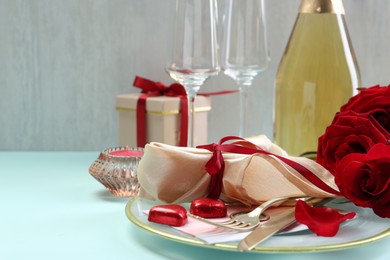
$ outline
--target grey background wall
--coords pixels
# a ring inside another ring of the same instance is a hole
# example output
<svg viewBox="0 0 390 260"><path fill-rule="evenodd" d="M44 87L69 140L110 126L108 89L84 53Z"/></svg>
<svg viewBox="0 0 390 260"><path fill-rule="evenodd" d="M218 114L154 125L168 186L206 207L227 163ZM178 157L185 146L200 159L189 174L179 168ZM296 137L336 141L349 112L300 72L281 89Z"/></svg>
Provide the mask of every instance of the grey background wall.
<svg viewBox="0 0 390 260"><path fill-rule="evenodd" d="M0 150L99 150L118 145L118 117L115 108L115 95L139 91L132 87L133 78L137 75L169 84L173 82L163 70L170 45L170 26L174 0L24 0L0 0ZM390 49L390 29L390 0L344 0L347 23L360 68L363 86L389 85ZM266 0L266 7L271 63L268 70L256 78L250 93L251 123L250 134L265 134L272 138L272 118L274 79L278 65L296 16L299 0ZM238 133L237 118L237 94L212 97L212 110L209 115L209 142L216 141L223 136ZM216 91L224 89L235 89L234 81L222 74L207 81L202 91ZM219 0L221 13L224 1Z"/></svg>

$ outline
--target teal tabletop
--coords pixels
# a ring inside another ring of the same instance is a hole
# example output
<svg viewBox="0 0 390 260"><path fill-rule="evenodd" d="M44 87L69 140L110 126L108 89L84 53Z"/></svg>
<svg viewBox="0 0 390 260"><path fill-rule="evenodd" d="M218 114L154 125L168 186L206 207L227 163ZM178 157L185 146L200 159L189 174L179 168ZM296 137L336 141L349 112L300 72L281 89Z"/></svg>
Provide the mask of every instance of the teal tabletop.
<svg viewBox="0 0 390 260"><path fill-rule="evenodd" d="M341 250L310 253L258 253L250 252L246 253L194 246L166 239L149 232L132 223L125 214L125 207L131 198L115 197L89 174L88 169L99 154L98 152L0 152L1 202L0 225L0 259L4 260L13 259L111 259L115 260L128 259L145 259L149 260L158 259L223 259L227 260L274 259L358 259L384 260L390 258L390 237L386 237L380 240L357 247Z"/></svg>

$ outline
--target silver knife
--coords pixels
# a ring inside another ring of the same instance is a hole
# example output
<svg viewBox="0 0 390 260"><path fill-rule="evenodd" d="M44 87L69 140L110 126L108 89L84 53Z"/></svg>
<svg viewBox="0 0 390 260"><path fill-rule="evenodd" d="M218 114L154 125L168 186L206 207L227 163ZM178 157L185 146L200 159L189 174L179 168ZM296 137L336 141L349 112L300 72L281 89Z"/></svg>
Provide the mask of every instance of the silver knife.
<svg viewBox="0 0 390 260"><path fill-rule="evenodd" d="M289 207L285 209L281 209L281 213L280 211L271 215L270 216L270 220L262 224L257 227L247 236L238 244L238 250L243 251L248 251L252 249L257 245L262 242L276 233L292 224L296 221L295 216L295 207ZM323 205L330 201L327 199L316 201L316 203L312 203L316 206Z"/></svg>
<svg viewBox="0 0 390 260"><path fill-rule="evenodd" d="M263 224L261 224L257 227L247 236L238 244L238 250L243 251L248 251L252 249L257 245L279 231L285 228L296 221L294 215L295 207L290 207L277 214L273 215L268 221Z"/></svg>

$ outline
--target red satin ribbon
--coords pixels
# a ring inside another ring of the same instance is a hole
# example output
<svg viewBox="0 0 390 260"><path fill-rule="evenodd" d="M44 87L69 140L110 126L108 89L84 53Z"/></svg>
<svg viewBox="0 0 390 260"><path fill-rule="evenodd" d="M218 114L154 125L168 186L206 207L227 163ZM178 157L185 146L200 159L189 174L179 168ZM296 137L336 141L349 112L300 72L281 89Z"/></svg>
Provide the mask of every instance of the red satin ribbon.
<svg viewBox="0 0 390 260"><path fill-rule="evenodd" d="M335 190L324 182L312 172L308 169L296 162L287 158L262 150L261 148L250 142L242 138L233 136L228 136L221 139L218 144L212 143L214 144L202 145L196 147L198 148L202 148L213 152L212 156L205 166L206 171L211 175L208 198L218 199L222 191L222 183L224 168L224 161L222 152L238 153L243 154L252 154L259 153L274 156L293 168L309 181L319 188L329 193L337 195L341 195L341 193ZM238 140L238 142L226 144L224 142Z"/></svg>
<svg viewBox="0 0 390 260"><path fill-rule="evenodd" d="M169 87L159 82L155 82L138 76L136 76L134 81L133 86L142 89L141 94L137 102L137 112L136 116L137 124L137 147L144 147L146 143L146 100L148 97L159 96L163 96L180 97L180 133L179 146L187 146L188 134L188 102L186 92L184 88L181 84L175 83L170 85ZM224 91L205 93L200 93L197 95L205 96L207 97L217 95L235 93L239 91L233 90L231 91Z"/></svg>
<svg viewBox="0 0 390 260"><path fill-rule="evenodd" d="M137 147L144 147L146 143L146 98L154 96L163 96L180 97L180 133L179 146L187 146L188 132L187 134L188 124L188 103L185 90L182 85L176 83L172 84L168 87L163 84L159 82L154 82L150 80L140 77L136 76L133 85L135 87L142 89L141 94L137 102L137 112L136 116L137 124Z"/></svg>

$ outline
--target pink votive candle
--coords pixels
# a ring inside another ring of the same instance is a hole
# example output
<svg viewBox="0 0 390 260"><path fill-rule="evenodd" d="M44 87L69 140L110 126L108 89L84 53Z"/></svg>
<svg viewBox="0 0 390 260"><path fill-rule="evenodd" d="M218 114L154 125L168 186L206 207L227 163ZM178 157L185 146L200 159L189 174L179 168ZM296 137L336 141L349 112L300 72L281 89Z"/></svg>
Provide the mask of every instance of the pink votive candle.
<svg viewBox="0 0 390 260"><path fill-rule="evenodd" d="M142 148L134 148L134 149L127 147L119 147L106 149L100 153L99 158L91 165L90 170L91 175L101 183L115 196L137 196L141 184L138 183L137 172L138 165L142 158L144 153Z"/></svg>
<svg viewBox="0 0 390 260"><path fill-rule="evenodd" d="M142 152L144 151L136 150L132 150L127 147L129 146L126 146L126 148L122 150L118 150L109 152L110 155L113 156L131 157L142 157L144 153Z"/></svg>

